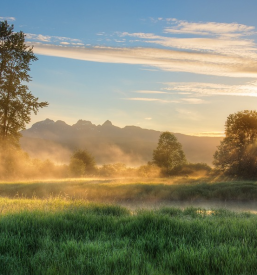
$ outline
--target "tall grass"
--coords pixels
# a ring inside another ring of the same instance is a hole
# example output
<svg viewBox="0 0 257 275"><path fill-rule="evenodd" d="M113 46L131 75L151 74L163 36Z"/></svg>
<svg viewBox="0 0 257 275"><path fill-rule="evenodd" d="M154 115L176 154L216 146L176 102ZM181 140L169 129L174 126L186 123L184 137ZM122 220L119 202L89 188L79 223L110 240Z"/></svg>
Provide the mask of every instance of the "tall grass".
<svg viewBox="0 0 257 275"><path fill-rule="evenodd" d="M187 179L179 180L173 180L161 179L145 182L139 181L143 179L138 179L130 181L116 180L93 180L79 179L81 180L61 180L28 182L20 182L8 183L4 182L0 183L0 195L3 196L13 198L18 195L30 198L34 197L43 198L50 196L57 196L61 195L78 199L85 199L90 201L115 203L129 201L127 202L150 201L190 201L190 202L202 200L209 201L213 200L226 201L236 201L240 202L257 200L257 182L253 181L216 182L214 183L205 182L198 180L191 180Z"/></svg>
<svg viewBox="0 0 257 275"><path fill-rule="evenodd" d="M183 210L174 208L164 208L153 210L139 210L131 212L121 206L90 204L77 200L72 201L57 199L40 200L36 199L12 199L0 198L0 274L120 274L242 274L256 274L257 264L257 216L247 213L235 213L222 209L209 211L195 208L187 208Z"/></svg>

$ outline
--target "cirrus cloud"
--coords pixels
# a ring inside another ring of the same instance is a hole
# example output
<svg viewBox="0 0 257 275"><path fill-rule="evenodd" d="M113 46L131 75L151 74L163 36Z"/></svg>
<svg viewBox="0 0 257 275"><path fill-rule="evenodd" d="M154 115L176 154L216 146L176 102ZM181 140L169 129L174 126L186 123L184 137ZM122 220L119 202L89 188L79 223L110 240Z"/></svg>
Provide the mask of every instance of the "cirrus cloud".
<svg viewBox="0 0 257 275"><path fill-rule="evenodd" d="M14 21L17 19L14 17L0 17L0 20L3 21L7 20L8 21Z"/></svg>
<svg viewBox="0 0 257 275"><path fill-rule="evenodd" d="M140 65L158 68L165 71L170 71L187 72L200 74L235 77L252 77L257 78L257 59L255 58L232 55L226 55L215 53L203 53L187 51L183 51L153 48L136 48L104 47L100 46L88 48L86 47L64 47L39 43L34 43L34 52L37 54L89 61L108 63L116 63Z"/></svg>
<svg viewBox="0 0 257 275"><path fill-rule="evenodd" d="M224 36L235 37L249 35L253 34L254 32L255 27L253 26L248 26L243 24L233 23L206 22L190 22L183 20L179 20L175 18L166 19L166 21L173 24L173 26L164 28L166 29L163 30L168 33L179 34L184 34L205 35Z"/></svg>
<svg viewBox="0 0 257 275"><path fill-rule="evenodd" d="M126 32L118 33L118 37L123 37L128 36L148 45L139 47L119 46L118 47L96 46L85 47L81 40L65 37L51 36L43 35L27 34L27 39L30 44L36 40L34 50L36 54L38 54L89 61L107 63L132 64L142 66L141 70L159 70L177 72L185 72L189 73L231 77L248 77L257 78L257 46L253 39L246 39L245 36L254 34L254 27L236 23L199 22L193 23L172 18L166 20L170 25L163 30L170 35L178 32L197 35L202 37L176 37L157 35L150 33L130 33ZM162 18L157 20L166 21ZM149 44L154 45L149 48Z"/></svg>
<svg viewBox="0 0 257 275"><path fill-rule="evenodd" d="M257 81L253 81L242 85L231 85L211 83L193 82L173 82L165 83L169 86L163 89L177 92L180 94L186 92L199 96L225 95L234 96L244 96L257 97Z"/></svg>

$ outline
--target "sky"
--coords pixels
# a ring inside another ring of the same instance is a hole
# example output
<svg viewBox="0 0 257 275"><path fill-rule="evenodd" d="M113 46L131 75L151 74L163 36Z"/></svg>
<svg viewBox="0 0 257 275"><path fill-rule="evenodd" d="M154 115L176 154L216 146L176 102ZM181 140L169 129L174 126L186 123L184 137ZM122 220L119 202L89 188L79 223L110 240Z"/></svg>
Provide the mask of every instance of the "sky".
<svg viewBox="0 0 257 275"><path fill-rule="evenodd" d="M62 120L71 125L81 119L90 121L97 125L109 120L115 125L121 127L133 125L148 129L203 136L222 136L224 132L224 125L228 115L241 110L257 110L257 0L244 1L234 0L215 1L197 0L155 0L140 1L100 0L88 1L76 0L72 1L48 0L42 1L14 0L1 3L0 21L6 20L14 26L14 31L23 31L26 35L26 43L31 46L38 60L31 65L32 81L28 84L31 91L41 101L49 101L49 107L40 110L37 115L33 115L29 127L34 123L45 119Z"/></svg>

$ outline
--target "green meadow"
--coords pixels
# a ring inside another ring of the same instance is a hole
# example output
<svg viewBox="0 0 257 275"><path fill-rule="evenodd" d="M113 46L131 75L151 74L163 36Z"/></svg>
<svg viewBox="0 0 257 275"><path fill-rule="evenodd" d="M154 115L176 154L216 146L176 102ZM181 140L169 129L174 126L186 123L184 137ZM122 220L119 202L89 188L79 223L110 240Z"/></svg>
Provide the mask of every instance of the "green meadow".
<svg viewBox="0 0 257 275"><path fill-rule="evenodd" d="M225 209L190 207L190 202L202 200L206 202L227 200L239 204L255 199L257 187L256 182L239 182L207 183L193 181L181 184L181 179L173 180L150 180L145 182L127 181L119 179L113 180L85 179L73 179L58 181L12 182L1 182L0 187L0 274L140 274L256 274L257 266L257 216L249 212L236 212ZM187 207L171 207L168 202L180 201L189 202ZM137 206L141 200L141 207Z"/></svg>

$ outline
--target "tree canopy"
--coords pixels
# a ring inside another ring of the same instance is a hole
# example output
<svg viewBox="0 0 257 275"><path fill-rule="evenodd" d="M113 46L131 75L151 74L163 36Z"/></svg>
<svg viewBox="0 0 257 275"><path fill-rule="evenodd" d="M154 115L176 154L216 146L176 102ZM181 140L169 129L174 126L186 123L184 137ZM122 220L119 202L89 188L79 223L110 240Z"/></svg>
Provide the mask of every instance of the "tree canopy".
<svg viewBox="0 0 257 275"><path fill-rule="evenodd" d="M85 150L76 150L71 157L70 164L70 170L73 176L81 176L91 174L95 172L96 166L95 161L93 156Z"/></svg>
<svg viewBox="0 0 257 275"><path fill-rule="evenodd" d="M237 177L248 178L256 178L257 174L257 111L253 111L245 110L234 114L230 114L227 119L225 126L225 133L226 137L222 140L217 150L214 155L214 161L213 163L218 170L220 170L226 174Z"/></svg>
<svg viewBox="0 0 257 275"><path fill-rule="evenodd" d="M153 163L162 168L163 173L168 174L175 172L175 171L183 165L187 163L187 161L184 153L182 149L182 145L178 142L175 136L169 132L163 132L160 136L157 147L153 152Z"/></svg>
<svg viewBox="0 0 257 275"><path fill-rule="evenodd" d="M29 74L31 62L36 61L37 59L33 52L33 47L26 45L25 40L25 35L22 31L18 32L13 32L14 26L9 24L5 21L0 23L0 140L2 144L7 141L17 145L20 136L19 131L25 129L25 125L30 122L31 118L30 118L32 111L36 114L39 109L48 105L48 102L39 102L38 98L34 97L25 83L31 81L31 78Z"/></svg>

